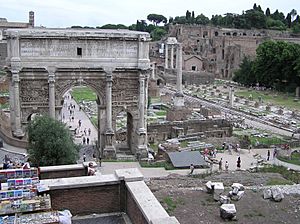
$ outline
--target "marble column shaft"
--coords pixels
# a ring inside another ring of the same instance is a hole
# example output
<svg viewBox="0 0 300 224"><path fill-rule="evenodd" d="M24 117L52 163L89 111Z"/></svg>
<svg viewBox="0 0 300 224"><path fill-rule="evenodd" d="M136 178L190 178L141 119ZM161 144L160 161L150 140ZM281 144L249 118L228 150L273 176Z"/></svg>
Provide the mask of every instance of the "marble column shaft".
<svg viewBox="0 0 300 224"><path fill-rule="evenodd" d="M20 80L19 77L19 73L15 71L12 71L13 88L14 90L14 104L15 114L14 112L15 118L15 133L22 133L21 124L21 114L20 105L20 101L19 94L20 96L19 88L19 84Z"/></svg>
<svg viewBox="0 0 300 224"><path fill-rule="evenodd" d="M173 69L174 67L174 45L171 45L171 53L170 57L171 61L170 68Z"/></svg>
<svg viewBox="0 0 300 224"><path fill-rule="evenodd" d="M165 67L167 70L168 66L168 45L169 44L165 43Z"/></svg>
<svg viewBox="0 0 300 224"><path fill-rule="evenodd" d="M51 118L55 119L55 74L53 73L49 73L48 79L49 89L49 115Z"/></svg>
<svg viewBox="0 0 300 224"><path fill-rule="evenodd" d="M112 125L112 74L110 73L109 72L106 76L106 122L107 120L106 126L107 132L113 132Z"/></svg>
<svg viewBox="0 0 300 224"><path fill-rule="evenodd" d="M177 44L177 48L176 57L177 63L175 64L179 65L177 67L177 82L176 80L177 91L182 94L183 93L182 88L182 46L181 44Z"/></svg>
<svg viewBox="0 0 300 224"><path fill-rule="evenodd" d="M145 132L145 76L142 74L140 74L139 79L139 118L139 132Z"/></svg>

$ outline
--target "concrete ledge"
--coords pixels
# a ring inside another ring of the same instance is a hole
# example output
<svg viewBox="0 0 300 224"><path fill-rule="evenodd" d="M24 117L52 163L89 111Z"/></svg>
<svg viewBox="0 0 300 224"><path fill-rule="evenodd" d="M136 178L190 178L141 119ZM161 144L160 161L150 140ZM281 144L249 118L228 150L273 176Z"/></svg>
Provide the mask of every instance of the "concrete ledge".
<svg viewBox="0 0 300 224"><path fill-rule="evenodd" d="M85 168L84 164L73 164L71 165L67 165L51 166L46 166L40 167L40 171L41 173L50 172L63 171L76 170L83 169Z"/></svg>
<svg viewBox="0 0 300 224"><path fill-rule="evenodd" d="M179 224L179 221L174 217L167 217L169 218L165 218L152 220L150 224L163 224L161 223L166 224Z"/></svg>
<svg viewBox="0 0 300 224"><path fill-rule="evenodd" d="M163 220L174 221L174 219L170 218L168 214L153 194L145 183L144 181L137 181L133 182L126 182L126 186L128 190L131 194L141 212L148 223L154 223L152 224L161 223L169 223L167 222L159 222L159 220ZM168 222L171 224L176 223L180 223L175 219L178 222Z"/></svg>
<svg viewBox="0 0 300 224"><path fill-rule="evenodd" d="M115 176L120 180L124 180L126 182L136 181L140 181L144 179L144 178L141 172L136 168L130 168L128 169L121 169L115 170Z"/></svg>
<svg viewBox="0 0 300 224"><path fill-rule="evenodd" d="M65 178L53 179L41 180L40 182L43 186L44 187L50 189L48 190L64 189L81 188L86 187L99 186L108 185L119 184L120 182L118 178L114 175L113 174L109 175L85 176L79 177Z"/></svg>

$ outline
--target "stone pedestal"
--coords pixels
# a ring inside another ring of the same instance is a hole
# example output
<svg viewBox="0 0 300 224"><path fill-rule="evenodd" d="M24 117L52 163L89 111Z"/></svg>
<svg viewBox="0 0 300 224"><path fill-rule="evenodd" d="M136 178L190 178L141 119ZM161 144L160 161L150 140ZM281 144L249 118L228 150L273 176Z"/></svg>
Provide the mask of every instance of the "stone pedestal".
<svg viewBox="0 0 300 224"><path fill-rule="evenodd" d="M175 95L174 102L174 106L177 107L184 107L184 95L180 93L176 93Z"/></svg>
<svg viewBox="0 0 300 224"><path fill-rule="evenodd" d="M113 131L107 131L105 134L105 147L103 151L103 154L104 158L110 158L108 159L116 158L116 150L113 144L112 145L113 141L113 137L114 135Z"/></svg>

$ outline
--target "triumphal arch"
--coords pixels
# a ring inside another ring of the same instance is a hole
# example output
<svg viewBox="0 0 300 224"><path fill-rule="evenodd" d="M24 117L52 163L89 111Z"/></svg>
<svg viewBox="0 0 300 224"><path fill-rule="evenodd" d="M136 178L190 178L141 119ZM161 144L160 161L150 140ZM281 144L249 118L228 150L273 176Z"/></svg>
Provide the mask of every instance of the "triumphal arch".
<svg viewBox="0 0 300 224"><path fill-rule="evenodd" d="M48 115L53 118L59 119L63 103L63 96L72 86L84 85L93 89L98 97L98 140L100 150L103 156L114 157L116 153L116 142L115 135L117 114L123 111L129 115L127 121L128 131L127 136L128 146L133 154L141 157L146 156L147 141L146 124L147 81L150 67L149 54L149 45L150 37L148 33L124 30L101 30L53 29L13 29L7 31L8 53L7 64L10 81L10 90L11 120L13 135L20 138L24 135L25 128L32 114L38 113Z"/></svg>

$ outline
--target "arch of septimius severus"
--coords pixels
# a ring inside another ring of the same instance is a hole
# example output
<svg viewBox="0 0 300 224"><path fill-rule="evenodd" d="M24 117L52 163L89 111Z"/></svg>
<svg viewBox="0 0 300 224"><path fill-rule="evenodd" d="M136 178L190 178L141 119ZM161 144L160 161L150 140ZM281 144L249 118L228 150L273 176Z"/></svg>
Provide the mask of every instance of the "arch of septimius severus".
<svg viewBox="0 0 300 224"><path fill-rule="evenodd" d="M128 146L135 155L146 156L147 140L146 123L147 81L150 70L149 51L149 44L150 38L148 33L122 30L85 30L63 29L13 29L7 31L8 55L7 62L10 79L10 88L11 122L13 135L20 138L24 135L24 131L30 116L35 113L46 114L59 120L63 102L63 96L72 86L84 85L93 89L98 97L98 140L103 156L114 157L116 152L115 145L116 115L123 110L128 114L127 136Z"/></svg>

